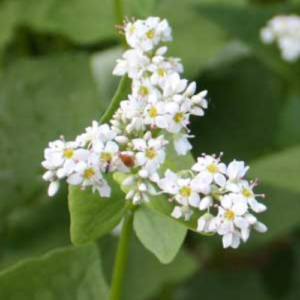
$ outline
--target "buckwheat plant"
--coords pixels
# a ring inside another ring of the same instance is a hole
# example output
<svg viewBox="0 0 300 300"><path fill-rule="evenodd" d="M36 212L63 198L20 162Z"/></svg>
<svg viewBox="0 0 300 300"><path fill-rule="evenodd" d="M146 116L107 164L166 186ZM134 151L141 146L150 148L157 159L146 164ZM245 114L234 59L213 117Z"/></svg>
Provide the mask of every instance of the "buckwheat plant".
<svg viewBox="0 0 300 300"><path fill-rule="evenodd" d="M113 201L109 172L113 175L123 190L128 214L124 216L123 225L112 284L111 299L119 299L121 282L124 270L126 246L128 247L128 236L132 226L133 215L142 205L146 206L153 201L166 204L169 210L169 218L203 234L216 234L221 236L224 248L230 247L237 248L241 241L247 242L252 229L262 233L267 230L266 226L257 220L256 215L266 210L266 206L257 200L261 196L253 191L258 182L245 180L245 176L249 168L244 162L235 160L227 165L221 161L221 156L202 154L192 166L186 166L187 170L169 169L166 162L171 151L176 152L180 161L180 156L187 156L192 148L190 141L193 136L189 129L191 116L202 117L208 106L207 91L196 92L196 83L180 77L183 67L180 59L167 56L168 48L163 44L172 40L171 29L167 21L156 17L150 17L145 20L125 21L122 30L129 48L117 62L112 74L123 77L119 89L123 89L127 77L131 80L131 93L123 100L116 96L100 123L96 121L73 141L65 141L64 137L49 143L49 147L45 150L45 160L41 163L47 171L42 178L50 183L48 191L50 197L57 193L61 180L65 180L70 186L78 186L83 190L88 188L99 195L102 201Z"/></svg>
<svg viewBox="0 0 300 300"><path fill-rule="evenodd" d="M264 28L260 31L261 40L266 44L270 44L276 42L280 50L283 59L289 62L294 62L299 59L300 55L300 17L296 15L279 15L271 19Z"/></svg>

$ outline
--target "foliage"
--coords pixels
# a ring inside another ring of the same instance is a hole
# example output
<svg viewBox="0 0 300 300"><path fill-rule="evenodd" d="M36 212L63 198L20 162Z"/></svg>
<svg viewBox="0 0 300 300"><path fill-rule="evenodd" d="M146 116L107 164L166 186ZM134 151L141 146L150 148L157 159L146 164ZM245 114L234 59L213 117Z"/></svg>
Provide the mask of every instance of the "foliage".
<svg viewBox="0 0 300 300"><path fill-rule="evenodd" d="M248 160L251 167L250 178L260 178L269 209L262 220L270 227L267 235L255 237L240 253L221 250L220 244L196 235L190 230L185 240L187 229L196 229L196 219L192 219L187 228L169 218L171 208L167 201L154 200L137 211L134 221L137 239L133 238L125 281L124 298L133 300L160 299L240 299L241 295L257 299L298 299L300 292L298 282L299 267L300 181L300 140L299 117L300 113L299 62L293 65L283 62L276 47L263 45L259 39L259 29L275 14L285 12L300 13L299 1L286 1L280 4L253 5L246 1L220 0L162 0L125 0L124 10L128 16L146 16L153 14L167 17L174 30L174 42L170 48L172 55L182 57L185 67L185 76L198 82L199 89L208 89L210 101L207 117L193 121L192 132L198 137L194 142L194 155L224 151L226 160L236 158ZM117 240L107 235L121 221L125 207L124 194L115 181L121 178L110 179L113 189L113 201L101 198L89 190L78 192L72 187L68 203L66 186L52 201L46 197L46 186L42 183L40 162L46 143L64 132L71 139L93 120L100 120L109 104L119 82L111 74L116 59L122 52L114 27L113 1L84 0L42 1L1 0L0 5L0 133L1 140L0 159L0 294L6 299L106 299ZM179 161L169 149L165 168L181 169L194 163L190 154ZM88 244L80 247L70 246L69 227L73 244ZM179 250L183 243L185 250Z"/></svg>

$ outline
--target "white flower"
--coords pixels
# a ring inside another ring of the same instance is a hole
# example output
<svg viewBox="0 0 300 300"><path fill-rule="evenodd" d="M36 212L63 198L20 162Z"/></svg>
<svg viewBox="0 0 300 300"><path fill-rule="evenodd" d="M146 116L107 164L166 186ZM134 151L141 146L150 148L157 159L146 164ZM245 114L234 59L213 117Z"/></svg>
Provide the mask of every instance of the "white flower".
<svg viewBox="0 0 300 300"><path fill-rule="evenodd" d="M247 214L248 210L247 202L245 202L234 194L229 194L231 195L226 195L221 198L221 204L218 208L219 212L217 217L211 221L210 228L214 231L223 236L223 244L224 248L230 247L235 248L239 247L240 241L240 237L247 239L249 235L249 229L250 225L245 216Z"/></svg>
<svg viewBox="0 0 300 300"><path fill-rule="evenodd" d="M175 206L171 214L171 216L175 218L176 219L184 218L185 221L189 221L193 213L193 211L187 206Z"/></svg>
<svg viewBox="0 0 300 300"><path fill-rule="evenodd" d="M76 142L82 146L82 147L95 141L100 140L103 142L111 141L115 138L117 134L110 126L106 124L100 125L97 121L93 121L91 127L86 127L86 132L77 137Z"/></svg>
<svg viewBox="0 0 300 300"><path fill-rule="evenodd" d="M244 165L246 164L242 161L238 161L234 160L228 165L227 170L227 172L228 180L226 184L226 189L233 192L239 192L240 189L239 184L240 181L245 175L249 169L249 167L247 166Z"/></svg>
<svg viewBox="0 0 300 300"><path fill-rule="evenodd" d="M183 133L177 133L173 135L173 143L176 151L178 155L185 155L192 149L192 145L190 143L188 139L189 138L193 137L193 136Z"/></svg>
<svg viewBox="0 0 300 300"><path fill-rule="evenodd" d="M207 95L207 91L203 91L199 93L198 94L191 97L192 102L192 106L190 110L190 114L192 115L199 116L203 116L204 114L204 109L207 109L208 107L208 103L206 99L205 98Z"/></svg>
<svg viewBox="0 0 300 300"><path fill-rule="evenodd" d="M170 115L169 122L168 131L174 133L178 133L182 128L186 129L188 124L189 124L189 107L173 102L166 103L165 108L165 109L168 113Z"/></svg>
<svg viewBox="0 0 300 300"><path fill-rule="evenodd" d="M93 143L92 148L93 153L88 161L95 165L98 164L101 171L101 172L106 173L116 170L117 166L119 163L119 155L118 157L119 148L118 146L115 142L111 141L106 142L108 143L103 143L102 140L98 140Z"/></svg>
<svg viewBox="0 0 300 300"><path fill-rule="evenodd" d="M169 41L172 39L171 34L171 28L166 20L161 20L157 17L150 17L145 20L138 20L134 22L135 23L130 22L126 24L124 29L127 42L132 48L141 49L139 50L147 52L154 49L161 41Z"/></svg>
<svg viewBox="0 0 300 300"><path fill-rule="evenodd" d="M74 159L75 154L75 150L77 147L77 143L73 142L66 142L63 140L57 140L49 143L49 147L45 149L44 154L45 159L42 163L43 166L47 169L51 170L56 169L63 166L67 161L73 161Z"/></svg>
<svg viewBox="0 0 300 300"><path fill-rule="evenodd" d="M166 83L163 91L163 95L165 98L169 98L177 94L179 94L183 92L186 89L187 85L187 80L185 79L181 79L178 73L174 73L170 75L169 75L166 81Z"/></svg>
<svg viewBox="0 0 300 300"><path fill-rule="evenodd" d="M207 233L211 232L210 227L210 223L213 218L213 215L209 213L206 213L198 219L197 227L197 231Z"/></svg>
<svg viewBox="0 0 300 300"><path fill-rule="evenodd" d="M225 185L226 181L224 174L226 174L226 167L224 163L221 163L219 158L215 158L214 156L204 155L206 156L200 157L197 159L197 163L191 169L202 174L201 176L203 176L207 177L207 181L212 183L214 181L217 185L221 186L221 187Z"/></svg>
<svg viewBox="0 0 300 300"><path fill-rule="evenodd" d="M134 79L138 79L142 77L145 71L150 63L150 59L140 51L135 49L131 49L129 50L128 50L123 54L122 59L118 59L117 64L113 71L113 74L119 76L123 76L128 73L128 77Z"/></svg>
<svg viewBox="0 0 300 300"><path fill-rule="evenodd" d="M89 164L85 162L81 162L76 165L75 173L69 176L67 180L68 184L73 185L80 185L84 188L88 186L92 186L92 190L94 191L98 191L101 197L110 197L111 191L111 189L107 183L107 182L103 177L97 165Z"/></svg>
<svg viewBox="0 0 300 300"><path fill-rule="evenodd" d="M166 114L165 113L165 103L157 101L155 101L150 103L145 107L144 116L144 121L146 125L149 125L163 129L166 129L168 126L168 118Z"/></svg>
<svg viewBox="0 0 300 300"><path fill-rule="evenodd" d="M193 179L187 178L181 178L168 169L165 173L165 177L159 180L158 185L162 191L171 195L172 195L174 200L184 206L189 206L198 207L200 202L200 196L198 192L197 192L193 183Z"/></svg>
<svg viewBox="0 0 300 300"><path fill-rule="evenodd" d="M136 162L137 166L141 166L150 172L156 171L160 165L162 165L165 160L165 147L166 141L161 137L157 138L150 138L149 140L141 139L135 139L132 141L134 148L134 149L138 151L136 154Z"/></svg>
<svg viewBox="0 0 300 300"><path fill-rule="evenodd" d="M61 179L67 176L73 172L76 165L77 161L83 160L87 160L90 154L89 150L83 149L77 149L79 143L73 142L66 142L63 140L57 140L49 143L49 148L45 148L45 159L42 163L43 167L53 172L52 173L51 179L48 172L48 176L44 176L45 181L51 181L57 178Z"/></svg>
<svg viewBox="0 0 300 300"><path fill-rule="evenodd" d="M286 16L280 15L281 16L276 16L269 21L266 27L262 28L260 32L260 36L263 43L268 44L275 42L278 44L283 59L289 62L294 62L299 59L300 55L300 17L295 15Z"/></svg>
<svg viewBox="0 0 300 300"><path fill-rule="evenodd" d="M161 98L159 90L154 86L152 84L149 78L146 79L133 81L132 88L132 95L137 99L147 100L151 102L154 102Z"/></svg>
<svg viewBox="0 0 300 300"><path fill-rule="evenodd" d="M249 185L250 184L246 181L242 181L240 184L240 192L243 198L245 198L248 203L253 211L257 213L263 212L267 209L265 205L261 203L258 202L255 197L256 196L253 191L253 187Z"/></svg>

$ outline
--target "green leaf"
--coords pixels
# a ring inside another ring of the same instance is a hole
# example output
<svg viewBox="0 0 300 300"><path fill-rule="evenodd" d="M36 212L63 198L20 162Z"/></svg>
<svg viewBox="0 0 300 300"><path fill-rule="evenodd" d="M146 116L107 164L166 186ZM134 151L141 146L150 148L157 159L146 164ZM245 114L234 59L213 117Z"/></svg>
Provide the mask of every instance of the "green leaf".
<svg viewBox="0 0 300 300"><path fill-rule="evenodd" d="M42 197L43 201L36 201L28 205L15 208L11 214L7 216L7 219L5 225L5 232L2 233L1 237L2 245L1 249L0 268L2 269L22 259L43 254L58 247L70 246L69 221L67 201L65 201L67 193L65 191L61 197L48 201Z"/></svg>
<svg viewBox="0 0 300 300"><path fill-rule="evenodd" d="M49 141L56 139L63 133L67 139L73 138L91 124L91 120L97 120L108 105L109 98L100 98L90 70L90 58L85 55L61 55L28 60L23 60L11 65L0 77L0 116L1 120L0 135L1 141L0 158L0 187L1 191L0 202L0 215L7 215L9 211L17 205L24 204L43 195L46 199L46 190L47 184L42 181L41 176L43 172L41 165L43 157L43 151ZM103 74L110 76L111 70L103 69Z"/></svg>
<svg viewBox="0 0 300 300"><path fill-rule="evenodd" d="M300 92L292 92L288 97L287 101L285 102L280 115L280 120L279 127L277 135L276 142L280 147L289 147L300 143L299 117L300 115Z"/></svg>
<svg viewBox="0 0 300 300"><path fill-rule="evenodd" d="M265 300L269 299L266 294L258 273L254 270L249 268L240 268L233 269L229 268L225 269L215 268L209 268L204 272L200 272L198 276L194 277L190 282L187 287L181 290L175 289L174 294L178 295L177 300L196 300L200 299L199 294L202 299L217 299L230 300L237 299L252 300L252 299L259 300ZM236 261L232 261L232 264L236 264Z"/></svg>
<svg viewBox="0 0 300 300"><path fill-rule="evenodd" d="M299 209L300 211L300 190L299 186L300 178L300 147L298 146L261 159L251 165L250 177L257 177L262 182L262 186L258 187L260 192L266 193L266 198L265 202L268 207L267 211L259 216L262 221L265 222L269 229L267 233L263 235L256 235L253 244L262 244L270 241L285 235L300 223Z"/></svg>
<svg viewBox="0 0 300 300"><path fill-rule="evenodd" d="M291 65L290 63L284 61L280 56L279 50L275 46L265 45L260 41L260 31L274 15L295 13L300 11L300 6L292 4L272 5L266 7L252 6L240 7L231 5L209 4L204 4L196 6L199 15L203 16L214 22L221 28L229 33L233 37L241 40L255 50L256 54L279 74L280 74L290 81L294 81L294 75L296 74L300 75L298 64Z"/></svg>
<svg viewBox="0 0 300 300"><path fill-rule="evenodd" d="M134 228L138 238L142 243L150 252L154 253L159 260L163 263L167 264L171 262L175 257L181 247L187 233L187 229L182 225L166 217L149 210L146 207L142 206L135 212L134 219Z"/></svg>
<svg viewBox="0 0 300 300"><path fill-rule="evenodd" d="M109 232L120 223L125 210L125 205L124 194L114 182L110 181L109 183L112 189L112 194L110 198L102 198L97 192L93 193L90 188L83 191L80 188L72 186L69 187L69 208L71 219L71 239L75 246L93 241Z"/></svg>
<svg viewBox="0 0 300 300"><path fill-rule="evenodd" d="M126 271L126 275L124 279L124 285L123 296L124 300L138 300L159 299L156 297L162 288L169 285L171 289L173 289L173 285L178 284L192 276L201 266L188 251L181 250L173 261L167 265L162 264L134 237L131 242L127 267ZM117 239L108 236L100 240L100 246L104 270L107 279L110 280L114 262L114 255L117 242Z"/></svg>
<svg viewBox="0 0 300 300"><path fill-rule="evenodd" d="M191 125L192 133L197 137L191 140L194 147L193 152L195 157L199 156L202 152L210 154L224 152L224 158L228 161L234 159L250 160L269 152L276 138L281 108L280 105L284 94L281 81L267 68L258 60L252 57L246 57L236 61L222 68L217 67L208 69L200 75L197 81L202 86L209 91L209 106L203 118L193 118Z"/></svg>
<svg viewBox="0 0 300 300"><path fill-rule="evenodd" d="M108 291L108 289L103 277L100 260L97 247L93 245L77 248L63 248L49 253L41 257L23 261L0 273L0 293L4 300L27 300L31 299L50 300L65 299L63 300L86 299L93 300L106 299Z"/></svg>
<svg viewBox="0 0 300 300"><path fill-rule="evenodd" d="M276 187L286 189L292 192L296 192L300 193L300 184L299 186L300 178L300 145L280 152L258 160L251 166L251 171L249 176L258 176L263 183L272 185Z"/></svg>

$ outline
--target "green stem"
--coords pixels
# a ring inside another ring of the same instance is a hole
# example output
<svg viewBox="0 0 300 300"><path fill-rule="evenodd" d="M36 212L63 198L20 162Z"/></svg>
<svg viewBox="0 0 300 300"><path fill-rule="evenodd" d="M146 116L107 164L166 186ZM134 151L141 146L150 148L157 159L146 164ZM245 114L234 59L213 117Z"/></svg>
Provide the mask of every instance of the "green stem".
<svg viewBox="0 0 300 300"><path fill-rule="evenodd" d="M127 99L128 95L128 89L130 86L130 81L128 77L127 76L123 76L120 81L117 90L112 99L108 108L102 117L100 121L101 124L106 123L107 123L112 119L113 115L118 108L121 100Z"/></svg>
<svg viewBox="0 0 300 300"><path fill-rule="evenodd" d="M114 5L115 9L115 13L116 23L119 25L121 25L123 21L123 13L122 0L115 0L115 4Z"/></svg>
<svg viewBox="0 0 300 300"><path fill-rule="evenodd" d="M133 225L133 218L134 212L132 209L128 208L125 214L123 225L121 233L119 240L116 257L113 273L110 293L109 300L120 300L125 272L128 256L130 241Z"/></svg>

